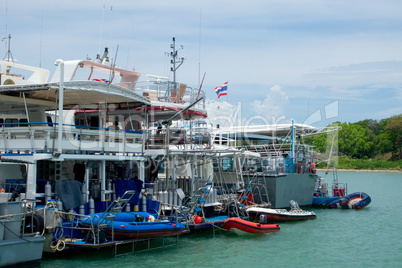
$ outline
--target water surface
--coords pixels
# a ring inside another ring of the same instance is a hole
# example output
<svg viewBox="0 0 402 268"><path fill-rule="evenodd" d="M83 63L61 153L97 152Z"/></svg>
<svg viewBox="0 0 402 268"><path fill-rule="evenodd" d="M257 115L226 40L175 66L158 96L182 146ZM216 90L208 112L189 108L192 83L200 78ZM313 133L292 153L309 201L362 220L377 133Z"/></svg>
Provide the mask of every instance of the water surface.
<svg viewBox="0 0 402 268"><path fill-rule="evenodd" d="M402 263L402 213L400 208L402 204L402 173L339 172L339 182L347 182L349 193L360 191L365 192L371 196L372 202L365 208L361 210L320 209L316 208L311 209L317 214L317 219L307 221L281 224L281 230L276 233L261 235L246 235L240 236L233 233L216 232L215 235L211 232L195 234L181 237L177 246L113 258L111 249L93 252L44 256L42 267L178 267L339 267L343 266L374 267L401 267ZM331 182L333 178L332 174L328 174L325 181Z"/></svg>

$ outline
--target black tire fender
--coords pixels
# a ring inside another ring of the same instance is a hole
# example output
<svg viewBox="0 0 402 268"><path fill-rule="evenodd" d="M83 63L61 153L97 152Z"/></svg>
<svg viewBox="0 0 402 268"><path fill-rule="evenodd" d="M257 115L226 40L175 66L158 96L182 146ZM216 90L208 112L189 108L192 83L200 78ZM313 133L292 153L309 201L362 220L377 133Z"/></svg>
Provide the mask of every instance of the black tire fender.
<svg viewBox="0 0 402 268"><path fill-rule="evenodd" d="M24 232L27 233L35 233L37 232L42 233L44 229L44 221L43 217L39 215L34 214L32 215L27 215L25 219ZM32 227L31 225L32 223Z"/></svg>

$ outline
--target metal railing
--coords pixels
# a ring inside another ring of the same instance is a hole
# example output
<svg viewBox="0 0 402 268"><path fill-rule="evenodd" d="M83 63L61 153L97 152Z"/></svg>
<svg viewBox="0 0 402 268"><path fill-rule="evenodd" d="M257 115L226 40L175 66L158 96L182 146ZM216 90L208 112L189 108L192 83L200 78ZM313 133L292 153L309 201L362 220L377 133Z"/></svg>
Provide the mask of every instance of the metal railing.
<svg viewBox="0 0 402 268"><path fill-rule="evenodd" d="M129 130L118 130L76 125L63 124L62 147L62 152L67 152L80 153L81 151L96 152L133 153L141 153L144 149L144 143L146 132ZM58 129L58 123L36 122L28 123L0 123L0 151L7 152L47 152L52 153L57 149Z"/></svg>

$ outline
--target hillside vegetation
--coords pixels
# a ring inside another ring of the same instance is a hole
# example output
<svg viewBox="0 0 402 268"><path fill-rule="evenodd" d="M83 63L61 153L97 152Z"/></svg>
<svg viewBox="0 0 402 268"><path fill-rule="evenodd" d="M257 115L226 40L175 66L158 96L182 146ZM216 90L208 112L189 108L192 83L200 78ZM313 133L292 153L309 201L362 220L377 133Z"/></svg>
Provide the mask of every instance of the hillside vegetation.
<svg viewBox="0 0 402 268"><path fill-rule="evenodd" d="M332 140L334 140L330 167L335 167L339 169L394 169L398 170L402 169L402 114L378 121L369 119L353 123L343 123L337 122L327 126L326 132L318 135L304 137L303 142L307 144L315 146L315 151L317 151L317 156L319 160L318 168L326 168L327 164L322 161L327 160L331 149Z"/></svg>

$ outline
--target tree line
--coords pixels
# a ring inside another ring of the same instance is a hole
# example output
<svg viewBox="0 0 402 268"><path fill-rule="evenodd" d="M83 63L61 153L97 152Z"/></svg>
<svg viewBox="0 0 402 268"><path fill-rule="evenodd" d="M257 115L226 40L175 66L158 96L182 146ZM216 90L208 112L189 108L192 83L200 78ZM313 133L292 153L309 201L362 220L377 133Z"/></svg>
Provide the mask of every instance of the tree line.
<svg viewBox="0 0 402 268"><path fill-rule="evenodd" d="M326 127L326 131L318 135L308 136L304 137L304 143L315 146L315 150L321 152L329 152L333 138L335 141L333 151L335 154L344 155L350 158L363 159L369 159L389 153L391 153L389 160L394 161L402 159L402 114L378 121L370 119L363 120L355 123L336 122ZM333 136L335 134L335 140Z"/></svg>

